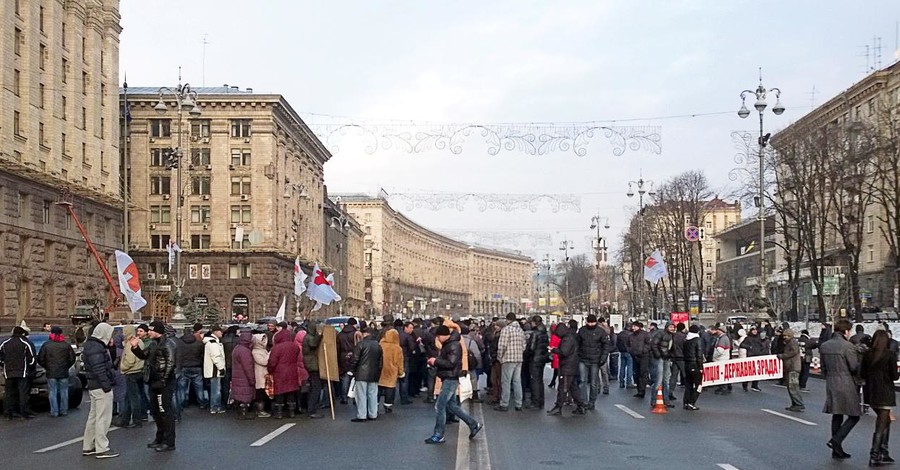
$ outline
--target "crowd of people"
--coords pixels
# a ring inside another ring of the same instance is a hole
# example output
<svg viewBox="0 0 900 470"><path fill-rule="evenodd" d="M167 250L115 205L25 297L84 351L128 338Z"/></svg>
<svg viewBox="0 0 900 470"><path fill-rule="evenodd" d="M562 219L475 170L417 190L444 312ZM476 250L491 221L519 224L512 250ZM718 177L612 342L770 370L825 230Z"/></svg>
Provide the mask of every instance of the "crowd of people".
<svg viewBox="0 0 900 470"><path fill-rule="evenodd" d="M466 422L472 439L484 428L459 405L465 400L485 401L498 412L545 409L545 387L557 390L555 403L546 413L558 416L570 405L577 416L595 409L598 396L609 394L612 381L643 400L649 388L651 407L658 389L667 408L675 407L677 387L683 386L682 408L695 412L702 387L704 363L775 354L783 363L784 376L779 383L787 388L792 413L806 410L801 393L806 390L815 348L819 350L826 386L825 412L833 415L830 447L835 459L849 458L841 444L864 412L863 403L877 414L869 464L875 466L893 462L888 451L891 407L895 406L893 382L898 379L898 346L886 324L870 337L859 324L852 337L848 320L824 325L818 338L811 338L805 329L798 336L786 323L776 327L769 323L701 326L669 323L662 326L635 321L619 332L603 318L588 314L584 326L573 320L545 326L541 315L523 319L511 314L490 321L435 319L394 320L390 315L377 324L350 319L336 335L337 376L330 380L320 359L324 332L320 322L273 322L253 327L194 324L179 336L173 327L162 322L114 327L106 323L94 324L84 342L82 356L90 403L83 441L83 455L101 458L116 457L106 437L110 424L126 428L140 427L152 417L158 432L148 447L160 453L175 450L175 428L190 402L214 415L232 408L239 420L260 418L293 419L302 414L316 420L333 404L355 403L354 423L372 421L424 394L424 402L436 405L435 430L425 443L440 445L448 422ZM33 417L21 386L36 362L44 367L50 380L51 417L67 416L68 370L76 359L60 328L47 326L52 338L38 352L19 326L0 347L0 358L6 378L5 411L8 419ZM744 392L761 390L758 380L741 383ZM716 385L714 394L731 394L732 384ZM479 396L480 375L486 375L486 397ZM549 364L554 374L545 385L544 370Z"/></svg>

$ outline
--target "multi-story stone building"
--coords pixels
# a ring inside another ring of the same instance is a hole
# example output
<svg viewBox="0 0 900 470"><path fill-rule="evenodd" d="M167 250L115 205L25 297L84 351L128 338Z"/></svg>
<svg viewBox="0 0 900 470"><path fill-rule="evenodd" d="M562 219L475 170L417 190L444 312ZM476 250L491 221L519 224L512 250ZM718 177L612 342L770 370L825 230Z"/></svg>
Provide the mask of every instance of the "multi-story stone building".
<svg viewBox="0 0 900 470"><path fill-rule="evenodd" d="M73 312L79 299L98 299L106 304L109 288L65 207L55 203L70 201L109 270L115 271L113 250L122 245L123 227L119 156L118 102L117 95L120 23L119 0L12 0L0 2L0 68L3 85L0 95L0 321L4 326L24 319L32 325L46 320L57 323Z"/></svg>
<svg viewBox="0 0 900 470"><path fill-rule="evenodd" d="M760 309L754 304L754 300L759 298L758 287L760 268L759 240L760 226L756 217L718 231L715 236L716 248L715 260L716 270L715 285L711 286L718 311L723 312L728 311L751 312ZM767 242L765 248L767 276L770 280L774 280L773 272L777 248L773 243L775 234L775 217L770 215L766 218L765 227Z"/></svg>
<svg viewBox="0 0 900 470"><path fill-rule="evenodd" d="M706 203L703 225L704 233L704 239L700 241L703 251L704 296L707 303L707 310L717 309L717 298L715 288L717 277L717 253L719 249L719 241L716 237L720 233L740 223L742 206L738 200L730 204L717 196Z"/></svg>
<svg viewBox="0 0 900 470"><path fill-rule="evenodd" d="M253 319L275 314L284 295L288 297L288 312L296 308L293 292L293 263L297 254L306 268L325 258L323 211L324 194L323 165L331 155L285 99L278 94L260 94L225 86L213 88L197 88L195 101L201 112L198 117L177 110L173 96L157 87L127 89L130 117L129 163L132 210L130 219L131 251L139 267L148 294L150 315L165 317L170 312L168 300L178 267L168 268L167 246L178 239L178 217L183 220L180 240L184 294L199 303L218 304L227 316L243 312ZM167 151L180 146L183 155L178 169L167 167ZM166 106L163 112L155 110L161 97Z"/></svg>
<svg viewBox="0 0 900 470"><path fill-rule="evenodd" d="M401 312L405 317L465 314L498 314L522 310L522 299L527 298L533 290L531 278L533 262L530 258L502 251L476 247L446 237L419 225L391 207L384 198L355 195L344 195L341 202L349 213L361 224L365 233L365 297L368 316Z"/></svg>
<svg viewBox="0 0 900 470"><path fill-rule="evenodd" d="M346 315L358 317L364 317L365 300L363 290L364 279L363 270L363 231L359 224L342 206L340 197L329 199L326 192L323 209L324 243L325 247L324 262L320 267L327 272L334 273L334 288L338 294L342 296L342 301L322 308L318 316L337 315Z"/></svg>

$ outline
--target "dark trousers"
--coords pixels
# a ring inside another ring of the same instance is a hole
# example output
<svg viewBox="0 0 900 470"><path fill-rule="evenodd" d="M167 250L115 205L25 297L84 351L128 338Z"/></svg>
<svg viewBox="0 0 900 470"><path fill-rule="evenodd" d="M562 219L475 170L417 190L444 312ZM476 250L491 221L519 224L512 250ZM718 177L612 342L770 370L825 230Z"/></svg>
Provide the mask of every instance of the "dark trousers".
<svg viewBox="0 0 900 470"><path fill-rule="evenodd" d="M635 380L637 387L637 392L642 398L645 394L648 382L650 369L650 356L645 354L646 355L633 355L633 363Z"/></svg>
<svg viewBox="0 0 900 470"><path fill-rule="evenodd" d="M698 388L702 382L702 368L692 364L685 372L685 387L683 401L685 405L689 404L694 406L700 394Z"/></svg>
<svg viewBox="0 0 900 470"><path fill-rule="evenodd" d="M430 366L426 368L427 391L426 398L428 400L434 400L436 377L436 373L437 371L435 367L430 367Z"/></svg>
<svg viewBox="0 0 900 470"><path fill-rule="evenodd" d="M404 377L398 380L398 385L400 398L402 403L407 403L409 400L409 391L410 369L410 365L411 359L405 357L404 362Z"/></svg>
<svg viewBox="0 0 900 470"><path fill-rule="evenodd" d="M151 412L157 427L156 436L154 442L168 445L174 447L176 435L175 430L175 420L173 407L176 384L173 376L166 383L163 389L159 390L151 390L151 395L150 399L151 407Z"/></svg>
<svg viewBox="0 0 900 470"><path fill-rule="evenodd" d="M531 362L528 366L530 373L531 402L533 406L540 408L544 407L545 398L544 394L543 371L544 373L545 363L539 363Z"/></svg>
<svg viewBox="0 0 900 470"><path fill-rule="evenodd" d="M146 410L144 407L143 391L144 387L143 372L125 374L126 384L126 407L120 415L120 421L124 424L141 424L142 419L146 416Z"/></svg>
<svg viewBox="0 0 900 470"><path fill-rule="evenodd" d="M227 368L223 377L220 383L221 402L223 409L228 408L228 404L230 395L230 389L232 374L232 368Z"/></svg>
<svg viewBox="0 0 900 470"><path fill-rule="evenodd" d="M669 393L674 396L674 391L676 388L679 379L682 384L686 384L685 371L685 365L683 359L679 358L680 359L672 359L672 365L670 381L669 386Z"/></svg>
<svg viewBox="0 0 900 470"><path fill-rule="evenodd" d="M5 383L4 404L5 412L7 416L12 416L17 413L23 415L30 414L29 401L29 378L7 378Z"/></svg>
<svg viewBox="0 0 900 470"><path fill-rule="evenodd" d="M846 420L844 420L845 415L834 414L832 418L831 429L832 435L831 440L840 445L860 419L860 416L846 416Z"/></svg>
<svg viewBox="0 0 900 470"><path fill-rule="evenodd" d="M492 402L500 402L500 394L502 386L501 383L501 365L499 361L494 361L491 366L490 372L491 390L490 388L489 400Z"/></svg>
<svg viewBox="0 0 900 470"><path fill-rule="evenodd" d="M561 407L565 404L567 396L570 396L578 407L583 407L585 404L581 397L579 389L575 384L575 376L560 375L557 388L557 394L556 407Z"/></svg>
<svg viewBox="0 0 900 470"><path fill-rule="evenodd" d="M801 367L799 379L799 385L801 389L807 389L807 382L809 378L810 374L810 362L801 361Z"/></svg>
<svg viewBox="0 0 900 470"><path fill-rule="evenodd" d="M384 403L386 407L390 407L394 404L396 395L396 387L387 387L379 386L379 392L380 396L384 397Z"/></svg>
<svg viewBox="0 0 900 470"><path fill-rule="evenodd" d="M308 413L312 414L315 413L318 408L322 391L322 383L318 371L309 371L309 391L307 403L307 407Z"/></svg>

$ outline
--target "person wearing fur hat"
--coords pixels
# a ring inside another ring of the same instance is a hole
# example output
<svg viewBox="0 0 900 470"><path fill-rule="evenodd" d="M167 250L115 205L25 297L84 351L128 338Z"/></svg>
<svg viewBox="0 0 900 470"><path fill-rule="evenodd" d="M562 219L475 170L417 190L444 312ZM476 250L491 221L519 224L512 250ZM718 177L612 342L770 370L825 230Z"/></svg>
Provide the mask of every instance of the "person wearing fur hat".
<svg viewBox="0 0 900 470"><path fill-rule="evenodd" d="M799 387L799 374L801 366L800 361L801 361L799 344L792 329L787 328L782 331L782 353L778 354L778 358L782 360L784 365L783 369L787 380L789 396L791 400L791 406L785 409L794 412L801 412L805 409Z"/></svg>
<svg viewBox="0 0 900 470"><path fill-rule="evenodd" d="M28 401L28 377L34 367L36 359L34 348L26 338L27 334L26 330L19 326L15 326L12 332L12 336L0 344L0 367L6 379L5 386L4 405L6 417L10 420L17 417L24 419L29 419L35 416L30 409Z"/></svg>
<svg viewBox="0 0 900 470"><path fill-rule="evenodd" d="M84 456L94 456L98 459L102 459L118 457L120 455L110 449L107 434L111 425L113 410L113 388L115 384L114 367L110 356L108 347L112 342L113 329L111 325L101 321L94 329L91 335L85 343L82 354L90 400L90 411L86 422L82 444Z"/></svg>

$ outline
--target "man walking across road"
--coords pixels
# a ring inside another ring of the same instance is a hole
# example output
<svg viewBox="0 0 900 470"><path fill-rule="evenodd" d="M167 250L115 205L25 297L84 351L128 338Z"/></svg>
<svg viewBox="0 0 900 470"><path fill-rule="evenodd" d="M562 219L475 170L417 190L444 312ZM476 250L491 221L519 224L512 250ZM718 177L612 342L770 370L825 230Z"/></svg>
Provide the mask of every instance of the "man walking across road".
<svg viewBox="0 0 900 470"><path fill-rule="evenodd" d="M787 377L788 391L791 402L791 406L785 409L794 412L802 412L805 408L800 392L799 381L799 376L801 365L800 347L792 329L789 328L782 331L783 341L783 352L777 356L783 361L783 369L784 373Z"/></svg>
<svg viewBox="0 0 900 470"><path fill-rule="evenodd" d="M600 368L605 365L609 350L609 337L607 331L599 326L596 315L592 314L587 316L586 323L577 333L579 348L579 373L582 397L586 403L586 409L591 410L595 408L596 399L601 387L600 378Z"/></svg>
<svg viewBox="0 0 900 470"><path fill-rule="evenodd" d="M98 459L116 458L120 455L109 448L109 442L107 435L112 420L113 396L112 390L115 382L114 369L108 348L112 341L113 328L109 324L101 322L95 327L91 336L84 344L82 356L90 399L90 411L87 418L83 438L83 456L94 456Z"/></svg>
<svg viewBox="0 0 900 470"><path fill-rule="evenodd" d="M509 312L506 317L509 322L500 333L497 358L501 365L501 395L500 404L493 409L500 411L508 411L510 400L510 395L512 392L513 405L517 411L521 411L523 406L523 396L521 379L522 375L521 371L525 347L525 335L516 318L515 313Z"/></svg>
<svg viewBox="0 0 900 470"><path fill-rule="evenodd" d="M52 326L50 331L49 340L42 346L38 355L38 363L44 368L47 379L48 386L51 417L66 416L68 412L69 380L69 371L76 361L75 352L69 343L65 341L62 328L58 326Z"/></svg>
<svg viewBox="0 0 900 470"><path fill-rule="evenodd" d="M643 330L643 324L635 321L632 325L632 333L629 344L629 350L633 359L634 373L635 380L637 387L637 393L633 396L636 398L644 398L648 382L648 377L650 364L651 346L650 337L647 331Z"/></svg>
<svg viewBox="0 0 900 470"><path fill-rule="evenodd" d="M145 361L145 377L150 389L150 409L157 427L155 439L147 447L159 452L174 451L176 437L173 404L173 399L175 391L175 352L176 348L174 340L167 336L166 328L163 322L157 320L151 323L148 335L151 340L146 349L141 349L138 337L133 337L129 343L132 351L137 357Z"/></svg>
<svg viewBox="0 0 900 470"><path fill-rule="evenodd" d="M849 342L851 323L844 318L835 322L833 336L819 346L821 361L821 370L826 382L826 397L823 412L832 415L831 438L826 445L832 449L832 459L846 459L851 456L842 449L843 441L858 422L862 413L858 381L860 353L856 346Z"/></svg>
<svg viewBox="0 0 900 470"><path fill-rule="evenodd" d="M436 420L433 436L425 440L425 444L443 444L448 411L466 423L470 429L469 440L474 439L483 428L483 424L479 423L461 408L457 400L457 392L459 385L459 379L462 372L462 358L463 354L459 333L455 331L451 332L447 326L441 325L435 328L436 341L441 343L438 357L428 357L427 364L436 370L436 377L441 378L441 389L435 404Z"/></svg>

